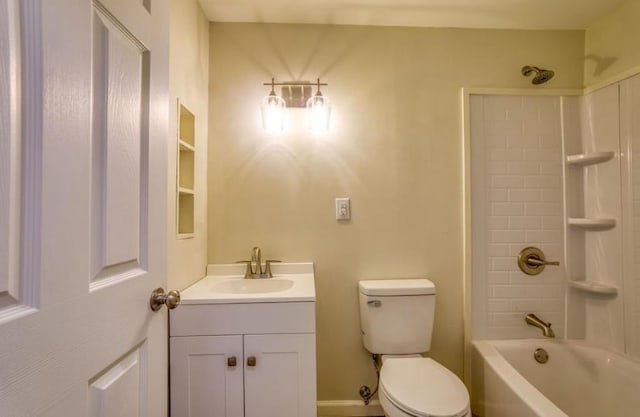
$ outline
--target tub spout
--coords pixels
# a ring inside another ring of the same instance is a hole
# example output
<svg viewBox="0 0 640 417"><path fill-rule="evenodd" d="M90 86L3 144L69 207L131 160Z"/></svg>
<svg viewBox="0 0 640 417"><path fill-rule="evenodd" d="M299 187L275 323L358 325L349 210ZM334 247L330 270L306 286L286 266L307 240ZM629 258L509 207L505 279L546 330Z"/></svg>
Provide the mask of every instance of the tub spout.
<svg viewBox="0 0 640 417"><path fill-rule="evenodd" d="M555 338L555 333L551 327L551 323L547 323L542 320L534 314L530 313L525 316L525 322L529 325L536 327L542 330L544 336L550 338Z"/></svg>

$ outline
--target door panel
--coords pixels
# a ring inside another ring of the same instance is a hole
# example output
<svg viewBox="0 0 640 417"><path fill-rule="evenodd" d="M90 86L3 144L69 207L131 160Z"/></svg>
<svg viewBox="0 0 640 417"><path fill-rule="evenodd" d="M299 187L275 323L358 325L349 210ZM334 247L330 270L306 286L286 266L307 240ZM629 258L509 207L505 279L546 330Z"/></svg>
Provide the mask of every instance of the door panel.
<svg viewBox="0 0 640 417"><path fill-rule="evenodd" d="M17 84L16 73L18 62L17 52L18 42L16 5L15 0L0 0L0 101L0 163L0 224L0 307L19 303L19 253L20 191L21 187L20 162L20 148L19 127L17 123L18 108L17 103Z"/></svg>
<svg viewBox="0 0 640 417"><path fill-rule="evenodd" d="M18 315L13 307L0 307L0 413L2 417L35 416L58 417L129 415L165 416L167 412L167 377L166 310L154 314L149 307L150 291L165 284L166 189L168 12L166 0L154 0L152 15L139 2L74 0L19 0L19 17L13 18L20 29L18 76L12 82L20 104L19 120L22 155L18 156L23 194L8 193L21 204L20 241L20 301L26 308ZM98 270L108 271L108 276L92 287L89 283ZM97 118L93 105L102 100L104 112ZM96 138L94 129L101 119L103 138ZM94 52L105 59L94 71ZM104 169L98 181L93 180L100 160ZM8 40L3 26L0 30L0 46ZM102 50L93 43L102 29ZM0 99L0 114L7 114L7 102ZM103 74L102 95L94 87ZM101 248L102 262L96 262L96 247ZM101 230L96 234L95 219L100 219ZM0 0L0 9L8 2ZM6 236L0 228L0 240Z"/></svg>
<svg viewBox="0 0 640 417"><path fill-rule="evenodd" d="M271 335L244 335L245 359L245 417L316 417L315 334L273 334ZM249 366L247 361L249 357L256 357L255 366Z"/></svg>
<svg viewBox="0 0 640 417"><path fill-rule="evenodd" d="M170 338L171 364L171 415L177 417L244 417L242 356L243 348L241 335L234 336L216 336L174 337ZM237 362L236 366L229 366L228 361L230 357L235 357Z"/></svg>
<svg viewBox="0 0 640 417"><path fill-rule="evenodd" d="M148 125L147 114L141 110L148 107L148 96L145 92L149 77L147 61L148 50L128 31L99 9L94 9L93 30L93 63L92 159L93 165L92 200L93 226L92 235L94 272L92 279L97 280L129 277L132 271L140 266L140 249L146 248L146 242L141 242L140 221L146 219L147 212L140 212L141 200L146 192L147 177L141 163L149 156L141 153L147 149L147 135L142 126Z"/></svg>
<svg viewBox="0 0 640 417"><path fill-rule="evenodd" d="M147 383L144 369L147 365L146 346L142 346L120 359L92 381L90 381L90 402L88 416L93 417L118 417L122 416L133 417L141 416L146 414L147 404L145 396L141 397L140 393L144 391L143 386Z"/></svg>

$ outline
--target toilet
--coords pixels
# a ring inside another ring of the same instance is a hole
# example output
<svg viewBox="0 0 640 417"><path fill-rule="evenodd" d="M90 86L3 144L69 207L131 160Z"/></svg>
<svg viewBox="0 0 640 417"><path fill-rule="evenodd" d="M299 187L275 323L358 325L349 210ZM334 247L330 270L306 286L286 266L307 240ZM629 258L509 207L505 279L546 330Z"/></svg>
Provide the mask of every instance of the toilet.
<svg viewBox="0 0 640 417"><path fill-rule="evenodd" d="M370 353L382 355L382 365L379 383L379 397L381 405L387 417L471 417L469 395L465 386L459 378L449 370L430 358L424 358L419 354L430 350L435 308L435 285L427 279L398 279L396 280L367 280L359 282L359 294L361 329L364 346Z"/></svg>

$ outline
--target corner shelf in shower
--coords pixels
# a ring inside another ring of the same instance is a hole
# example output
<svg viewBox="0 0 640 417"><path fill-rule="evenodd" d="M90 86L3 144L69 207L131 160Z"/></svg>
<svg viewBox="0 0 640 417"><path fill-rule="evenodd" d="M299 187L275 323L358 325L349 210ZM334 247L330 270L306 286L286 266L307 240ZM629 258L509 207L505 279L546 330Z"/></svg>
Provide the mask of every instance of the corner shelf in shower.
<svg viewBox="0 0 640 417"><path fill-rule="evenodd" d="M576 228L587 230L603 230L613 228L616 224L616 219L600 218L568 218L568 223L571 227Z"/></svg>
<svg viewBox="0 0 640 417"><path fill-rule="evenodd" d="M617 295L618 291L617 287L610 285L592 281L583 281L569 280L568 282L570 287L571 287L584 292L603 295Z"/></svg>
<svg viewBox="0 0 640 417"><path fill-rule="evenodd" d="M616 152L610 151L600 152L588 153L569 155L566 158L567 164L571 166L586 166L595 164L605 162L613 158Z"/></svg>

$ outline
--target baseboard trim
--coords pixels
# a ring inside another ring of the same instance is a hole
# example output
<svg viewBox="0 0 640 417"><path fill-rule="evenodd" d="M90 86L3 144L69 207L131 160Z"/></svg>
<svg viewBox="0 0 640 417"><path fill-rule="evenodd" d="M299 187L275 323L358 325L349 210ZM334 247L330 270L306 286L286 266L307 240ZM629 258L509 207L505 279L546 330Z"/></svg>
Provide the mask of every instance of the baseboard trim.
<svg viewBox="0 0 640 417"><path fill-rule="evenodd" d="M362 400L339 400L337 401L317 401L317 413L318 417L363 417L384 416L384 413L380 405L379 401L375 400L372 401L366 406Z"/></svg>

